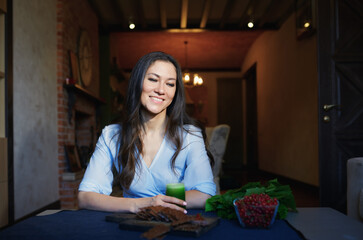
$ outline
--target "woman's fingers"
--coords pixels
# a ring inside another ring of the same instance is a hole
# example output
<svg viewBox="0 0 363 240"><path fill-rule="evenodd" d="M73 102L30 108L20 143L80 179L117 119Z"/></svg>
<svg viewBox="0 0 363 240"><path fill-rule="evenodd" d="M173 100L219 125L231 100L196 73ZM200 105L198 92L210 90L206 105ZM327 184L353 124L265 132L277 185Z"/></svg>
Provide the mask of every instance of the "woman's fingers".
<svg viewBox="0 0 363 240"><path fill-rule="evenodd" d="M169 207L169 208L184 212L186 215L187 211L187 210L183 208L178 206L178 205L166 203L165 202L164 207Z"/></svg>
<svg viewBox="0 0 363 240"><path fill-rule="evenodd" d="M172 208L183 212L186 213L186 210L179 206L186 206L187 204L186 202L177 198L164 195L158 195L154 197L153 198L152 206L162 206Z"/></svg>
<svg viewBox="0 0 363 240"><path fill-rule="evenodd" d="M157 195L160 196L163 200L163 201L179 205L184 206L188 205L187 204L185 201L174 197L163 195Z"/></svg>

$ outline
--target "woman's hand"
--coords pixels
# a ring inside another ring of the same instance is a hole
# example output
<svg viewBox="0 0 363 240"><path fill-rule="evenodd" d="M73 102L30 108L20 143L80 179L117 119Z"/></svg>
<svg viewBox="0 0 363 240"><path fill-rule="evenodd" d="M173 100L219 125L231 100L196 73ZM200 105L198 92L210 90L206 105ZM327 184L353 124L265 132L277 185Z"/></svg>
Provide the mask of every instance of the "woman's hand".
<svg viewBox="0 0 363 240"><path fill-rule="evenodd" d="M141 208L145 207L154 206L160 206L167 207L181 211L185 213L188 212L183 208L179 206L186 206L187 204L186 202L177 198L169 196L163 195L156 195L158 196L144 198L134 199L135 203L134 209L131 211L135 213L138 212Z"/></svg>
<svg viewBox="0 0 363 240"><path fill-rule="evenodd" d="M127 198L110 196L98 193L92 192L82 192L81 190L78 194L79 207L94 210L106 211L115 212L130 212L134 213L138 212L142 208L152 206L162 206L171 208L182 211L186 214L186 210L180 206L186 206L186 202L177 198L163 195L158 195L153 197L139 198Z"/></svg>

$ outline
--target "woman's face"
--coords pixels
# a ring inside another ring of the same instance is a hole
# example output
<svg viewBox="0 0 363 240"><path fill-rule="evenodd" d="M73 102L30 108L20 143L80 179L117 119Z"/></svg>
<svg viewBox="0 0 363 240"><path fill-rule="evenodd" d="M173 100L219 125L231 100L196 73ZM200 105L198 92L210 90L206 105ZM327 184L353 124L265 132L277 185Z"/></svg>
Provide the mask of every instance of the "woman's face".
<svg viewBox="0 0 363 240"><path fill-rule="evenodd" d="M145 77L143 83L143 89L141 95L141 103L146 111L151 115L166 114L166 110L168 106L172 103L176 90L176 86L177 76L176 70L173 64L165 61L157 60L151 65L146 72Z"/></svg>

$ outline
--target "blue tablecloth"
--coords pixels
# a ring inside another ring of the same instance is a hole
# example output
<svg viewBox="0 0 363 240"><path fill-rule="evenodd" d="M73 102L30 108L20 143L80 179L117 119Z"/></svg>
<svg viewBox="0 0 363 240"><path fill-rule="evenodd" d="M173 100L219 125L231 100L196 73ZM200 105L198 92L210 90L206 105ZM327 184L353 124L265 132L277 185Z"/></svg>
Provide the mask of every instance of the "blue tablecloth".
<svg viewBox="0 0 363 240"><path fill-rule="evenodd" d="M140 239L142 232L121 230L116 222L106 222L105 217L111 213L86 210L69 211L65 210L54 214L43 216L35 216L22 221L16 224L6 228L0 231L0 240L23 239L44 239L48 240L57 239L104 239ZM300 239L304 238L297 232L284 220L276 220L271 229L245 229L241 228L237 220L229 220L221 219L219 225L197 238L200 239L257 239L280 240L287 239L289 240ZM189 210L187 214L192 214L201 213L206 216L215 216L215 213L206 213L201 210ZM185 237L175 236L169 234L164 238L165 240L180 239L185 239Z"/></svg>

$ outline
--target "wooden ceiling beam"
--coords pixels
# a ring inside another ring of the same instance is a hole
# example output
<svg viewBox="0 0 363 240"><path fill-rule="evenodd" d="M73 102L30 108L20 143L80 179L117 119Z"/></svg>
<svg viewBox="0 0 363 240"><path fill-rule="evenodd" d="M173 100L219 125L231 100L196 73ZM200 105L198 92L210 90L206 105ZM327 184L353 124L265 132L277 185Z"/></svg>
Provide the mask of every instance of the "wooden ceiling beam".
<svg viewBox="0 0 363 240"><path fill-rule="evenodd" d="M159 0L160 12L161 27L164 29L168 28L167 27L167 18L166 9L166 5L165 1L167 0Z"/></svg>
<svg viewBox="0 0 363 240"><path fill-rule="evenodd" d="M268 18L269 14L269 13L274 5L274 4L278 5L278 3L274 0L270 0L269 4L267 6L264 10L264 13L259 20L258 26L260 27L264 27L263 26L266 22Z"/></svg>
<svg viewBox="0 0 363 240"><path fill-rule="evenodd" d="M146 29L147 25L144 14L142 0L136 0L135 2L133 1L131 2L134 2L134 8L134 12L136 12L137 19L139 23L140 24L142 29Z"/></svg>
<svg viewBox="0 0 363 240"><path fill-rule="evenodd" d="M127 29L128 25L127 23L127 19L125 19L125 17L123 13L122 8L119 2L120 1L110 1L111 7L113 11L113 13L118 20L119 18L121 23L122 29Z"/></svg>
<svg viewBox="0 0 363 240"><path fill-rule="evenodd" d="M180 28L183 29L187 28L187 24L188 10L188 0L182 0L181 15L180 24Z"/></svg>
<svg viewBox="0 0 363 240"><path fill-rule="evenodd" d="M229 18L232 10L235 3L235 0L228 0L225 6L222 17L221 18L219 25L219 28L224 28L225 24Z"/></svg>
<svg viewBox="0 0 363 240"><path fill-rule="evenodd" d="M205 0L204 5L203 12L200 24L200 28L204 29L205 28L206 28L207 21L208 19L211 7L211 0Z"/></svg>
<svg viewBox="0 0 363 240"><path fill-rule="evenodd" d="M99 9L99 8L96 3L95 0L88 0L88 3L89 5L96 15L98 19L98 23L101 29L103 30L107 30L107 25L102 17L102 15Z"/></svg>
<svg viewBox="0 0 363 240"><path fill-rule="evenodd" d="M154 19L146 19L144 0L86 0L98 18L99 26L100 31L110 32L123 31L128 31L129 15L136 24L136 30L167 30L168 28L178 28L183 31L190 30L191 21L188 26L189 3L194 3L189 0L181 0L177 1L171 0L153 0L153 4L158 4L155 9L160 11ZM244 0L244 8L240 10L240 18L237 23L230 24L231 16L238 0L225 0L225 6L221 9L214 9L215 2L220 0L204 0L203 5L202 14L197 25L192 27L199 27L199 30L209 29L220 30L239 30L247 28L246 24L252 17L257 9L260 19L255 19L255 29L275 29L279 27L294 10L294 1L290 0L269 0L262 5L260 3L267 0ZM172 19L168 19L168 9L169 4L174 4L172 8L176 8L175 4L179 5L180 18L173 22ZM211 22L211 17L212 11L220 11L220 19L216 22ZM107 4L107 7L101 5Z"/></svg>
<svg viewBox="0 0 363 240"><path fill-rule="evenodd" d="M295 3L296 2L292 1L289 6L286 10L280 17L280 18L275 21L277 24L278 29L288 18L294 11L295 9Z"/></svg>

